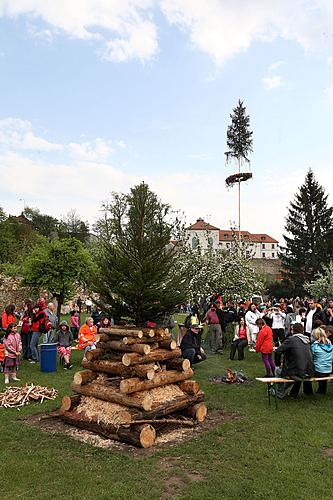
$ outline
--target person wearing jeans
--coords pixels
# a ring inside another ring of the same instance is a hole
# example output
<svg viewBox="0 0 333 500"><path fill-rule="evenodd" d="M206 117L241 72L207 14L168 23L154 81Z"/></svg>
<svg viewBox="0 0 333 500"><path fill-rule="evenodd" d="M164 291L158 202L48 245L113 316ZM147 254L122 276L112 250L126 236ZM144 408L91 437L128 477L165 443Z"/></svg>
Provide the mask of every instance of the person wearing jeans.
<svg viewBox="0 0 333 500"><path fill-rule="evenodd" d="M206 320L209 326L209 330L210 346L213 353L217 353L222 351L222 330L220 322L217 312L216 304L212 303L208 311L206 316Z"/></svg>
<svg viewBox="0 0 333 500"><path fill-rule="evenodd" d="M328 338L324 329L319 327L312 331L312 337L315 341L311 344L311 348L315 370L315 376L319 378L324 377L330 376L332 372L333 356L333 346ZM327 380L322 380L324 381L319 381L317 393L320 394L326 394L327 388Z"/></svg>
<svg viewBox="0 0 333 500"><path fill-rule="evenodd" d="M32 336L30 345L32 357L31 363L39 362L39 354L38 347L39 339L41 335L40 327L45 319L46 315L42 308L41 304L37 303L33 308L32 321Z"/></svg>

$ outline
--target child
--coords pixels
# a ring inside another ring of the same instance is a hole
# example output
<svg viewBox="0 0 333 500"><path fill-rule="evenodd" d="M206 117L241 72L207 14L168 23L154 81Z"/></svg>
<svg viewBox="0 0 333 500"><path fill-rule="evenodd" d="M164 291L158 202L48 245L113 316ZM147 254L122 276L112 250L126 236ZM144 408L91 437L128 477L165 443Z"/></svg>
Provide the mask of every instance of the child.
<svg viewBox="0 0 333 500"><path fill-rule="evenodd" d="M328 338L324 329L319 327L312 331L312 337L315 341L311 344L311 348L315 370L315 377L323 377L328 376L332 373L333 355L333 346ZM317 394L326 394L327 386L327 381L325 380L320 382L319 380Z"/></svg>
<svg viewBox="0 0 333 500"><path fill-rule="evenodd" d="M80 316L77 310L72 310L70 314L70 322L71 326L70 328L74 339L77 340L78 338L78 334L80 325L79 324L80 320Z"/></svg>
<svg viewBox="0 0 333 500"><path fill-rule="evenodd" d="M59 330L55 334L52 339L52 341L58 344L57 349L60 359L63 358L64 362L64 369L71 369L72 365L70 361L71 351L71 347L74 341L73 335L69 328L69 327L66 321L62 321L59 326Z"/></svg>
<svg viewBox="0 0 333 500"><path fill-rule="evenodd" d="M21 339L19 333L17 333L17 325L12 322L8 326L4 338L4 343L5 355L4 366L5 384L9 384L9 376L11 373L13 381L20 381L16 376L17 370L19 363L19 359L22 349Z"/></svg>
<svg viewBox="0 0 333 500"><path fill-rule="evenodd" d="M273 346L273 333L271 327L267 326L262 317L256 320L259 331L256 342L256 352L261 352L263 362L266 370L266 374L265 377L273 377L275 373L275 366L274 362L272 358Z"/></svg>
<svg viewBox="0 0 333 500"><path fill-rule="evenodd" d="M112 325L110 319L107 317L103 317L100 322L99 322L97 326L98 330L101 328L110 328Z"/></svg>

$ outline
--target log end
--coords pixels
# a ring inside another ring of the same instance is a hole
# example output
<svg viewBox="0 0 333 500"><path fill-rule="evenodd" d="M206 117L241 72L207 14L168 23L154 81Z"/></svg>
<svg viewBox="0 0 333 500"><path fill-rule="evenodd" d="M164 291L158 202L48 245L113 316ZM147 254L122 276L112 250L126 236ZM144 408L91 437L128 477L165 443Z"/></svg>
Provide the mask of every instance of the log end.
<svg viewBox="0 0 333 500"><path fill-rule="evenodd" d="M147 448L152 447L154 443L156 438L156 432L154 428L154 427L149 424L145 424L147 425L143 425L140 431L140 434L139 439L140 443L143 448Z"/></svg>
<svg viewBox="0 0 333 500"><path fill-rule="evenodd" d="M71 396L66 395L62 398L62 402L61 411L67 411L71 409L72 405L72 400Z"/></svg>
<svg viewBox="0 0 333 500"><path fill-rule="evenodd" d="M177 348L177 342L175 340L171 340L170 345L170 350L173 350Z"/></svg>
<svg viewBox="0 0 333 500"><path fill-rule="evenodd" d="M202 423L205 419L207 415L207 408L205 404L203 403L198 403L192 407L191 412L193 416L197 421L197 422Z"/></svg>
<svg viewBox="0 0 333 500"><path fill-rule="evenodd" d="M155 336L155 333L153 329L151 329L150 331L149 329L148 335L151 339L152 338Z"/></svg>
<svg viewBox="0 0 333 500"><path fill-rule="evenodd" d="M149 380L153 380L153 379L155 375L155 371L154 369L150 369L147 371L146 378Z"/></svg>
<svg viewBox="0 0 333 500"><path fill-rule="evenodd" d="M152 408L153 400L151 396L147 395L147 397L146 395L142 401L142 405L144 410L146 411L150 411Z"/></svg>
<svg viewBox="0 0 333 500"><path fill-rule="evenodd" d="M183 371L186 371L190 369L191 368L191 364L189 360L190 359L184 359L182 362L182 367Z"/></svg>
<svg viewBox="0 0 333 500"><path fill-rule="evenodd" d="M127 354L129 353L125 353L122 357L122 361L123 365L128 367L129 365L130 367L131 361L131 357Z"/></svg>
<svg viewBox="0 0 333 500"><path fill-rule="evenodd" d="M146 355L150 353L151 349L149 345L143 345L143 353Z"/></svg>

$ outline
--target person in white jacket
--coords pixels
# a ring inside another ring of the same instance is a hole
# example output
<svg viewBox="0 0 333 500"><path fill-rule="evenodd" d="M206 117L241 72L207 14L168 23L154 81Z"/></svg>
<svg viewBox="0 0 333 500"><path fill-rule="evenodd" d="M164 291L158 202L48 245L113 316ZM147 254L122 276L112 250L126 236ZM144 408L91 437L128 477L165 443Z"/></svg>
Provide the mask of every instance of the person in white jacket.
<svg viewBox="0 0 333 500"><path fill-rule="evenodd" d="M279 346L285 339L285 325L286 313L280 309L280 304L275 304L273 308L268 312L268 317L273 320L272 325L273 336L273 340L275 347L279 347Z"/></svg>
<svg viewBox="0 0 333 500"><path fill-rule="evenodd" d="M259 329L256 323L257 319L261 318L263 316L262 315L257 308L256 304L252 303L251 303L248 308L247 313L246 311L245 318L246 326L248 327L251 338L251 346L248 351L255 352L255 348L252 346L255 346L257 335L259 331Z"/></svg>

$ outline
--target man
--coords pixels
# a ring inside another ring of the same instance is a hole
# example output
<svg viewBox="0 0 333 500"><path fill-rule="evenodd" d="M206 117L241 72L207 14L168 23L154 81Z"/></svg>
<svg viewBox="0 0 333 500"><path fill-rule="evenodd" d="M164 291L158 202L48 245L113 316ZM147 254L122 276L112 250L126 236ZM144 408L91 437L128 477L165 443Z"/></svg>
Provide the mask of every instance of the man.
<svg viewBox="0 0 333 500"><path fill-rule="evenodd" d="M285 337L285 320L286 316L285 312L280 309L280 304L278 303L274 305L274 307L268 314L269 318L272 319L272 323L273 339L275 347L279 347L277 346L284 341Z"/></svg>
<svg viewBox="0 0 333 500"><path fill-rule="evenodd" d="M55 313L55 308L54 303L50 302L45 310L45 313L51 324L51 329L47 332L43 334L43 343L50 343L53 336L55 334L58 322L57 316Z"/></svg>
<svg viewBox="0 0 333 500"><path fill-rule="evenodd" d="M209 335L210 347L213 353L221 352L222 348L222 330L218 314L217 313L217 308L215 304L216 303L212 303L207 313L206 318L206 322L209 327Z"/></svg>
<svg viewBox="0 0 333 500"><path fill-rule="evenodd" d="M201 341L200 330L201 328L199 324L193 324L187 331L182 340L180 346L182 351L182 355L184 359L189 359L191 366L207 359L207 357L201 345Z"/></svg>
<svg viewBox="0 0 333 500"><path fill-rule="evenodd" d="M292 386L290 394L291 397L297 397L303 379L314 375L314 368L310 344L310 339L308 335L304 335L304 330L302 324L296 322L291 328L291 335L287 337L281 345L275 352L275 363L278 368L282 366L281 377L287 377L297 381ZM308 395L313 394L311 382L304 381L304 393ZM283 365L281 364L282 356L284 356Z"/></svg>
<svg viewBox="0 0 333 500"><path fill-rule="evenodd" d="M309 338L310 340L312 331L313 330L315 321L318 320L324 322L324 316L320 307L317 307L316 303L315 303L314 299L309 299L308 302L308 308L305 319L305 333Z"/></svg>
<svg viewBox="0 0 333 500"><path fill-rule="evenodd" d="M333 300L332 298L328 300L328 307L325 309L324 314L325 324L328 326L333 326Z"/></svg>

